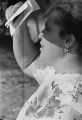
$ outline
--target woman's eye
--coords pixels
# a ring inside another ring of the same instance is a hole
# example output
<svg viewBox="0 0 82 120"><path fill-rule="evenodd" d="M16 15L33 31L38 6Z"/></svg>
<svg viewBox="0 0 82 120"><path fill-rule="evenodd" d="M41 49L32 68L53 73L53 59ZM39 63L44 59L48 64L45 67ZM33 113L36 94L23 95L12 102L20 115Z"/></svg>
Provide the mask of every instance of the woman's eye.
<svg viewBox="0 0 82 120"><path fill-rule="evenodd" d="M45 28L48 32L49 31L51 30L49 26L48 26L46 22L45 27Z"/></svg>

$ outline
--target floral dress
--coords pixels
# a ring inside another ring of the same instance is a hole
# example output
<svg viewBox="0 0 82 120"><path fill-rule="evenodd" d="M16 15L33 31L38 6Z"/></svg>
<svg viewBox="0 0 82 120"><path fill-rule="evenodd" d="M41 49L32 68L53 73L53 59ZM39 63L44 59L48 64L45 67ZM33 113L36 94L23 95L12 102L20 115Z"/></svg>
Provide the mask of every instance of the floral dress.
<svg viewBox="0 0 82 120"><path fill-rule="evenodd" d="M82 120L82 75L78 74L65 73L61 74L63 73L58 74L56 73L54 68L52 67L47 67L44 69L39 69L34 73L34 77L43 81L42 83L37 90L27 101L22 108L18 115L17 120Z"/></svg>

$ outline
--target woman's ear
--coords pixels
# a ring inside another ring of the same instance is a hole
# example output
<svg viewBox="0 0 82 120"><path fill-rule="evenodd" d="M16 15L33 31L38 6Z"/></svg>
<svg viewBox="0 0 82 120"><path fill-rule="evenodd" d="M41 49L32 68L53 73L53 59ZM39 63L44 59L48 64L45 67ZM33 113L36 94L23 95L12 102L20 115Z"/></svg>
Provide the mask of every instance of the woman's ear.
<svg viewBox="0 0 82 120"><path fill-rule="evenodd" d="M69 35L67 35L64 42L64 47L68 49L72 48L75 43L75 36L71 34Z"/></svg>

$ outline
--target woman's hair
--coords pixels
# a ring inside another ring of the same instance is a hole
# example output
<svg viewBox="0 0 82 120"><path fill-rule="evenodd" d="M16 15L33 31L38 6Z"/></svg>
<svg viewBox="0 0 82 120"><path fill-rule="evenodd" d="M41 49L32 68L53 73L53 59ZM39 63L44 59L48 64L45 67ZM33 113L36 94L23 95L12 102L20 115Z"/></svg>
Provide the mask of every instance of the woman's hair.
<svg viewBox="0 0 82 120"><path fill-rule="evenodd" d="M75 6L71 6L73 7L72 9L70 9L72 8L68 9L64 7L68 7L64 5L67 5L65 3L60 5L59 4L57 5L52 5L47 11L44 15L44 17L48 17L55 11L57 11L58 15L57 19L54 19L54 15L52 18L55 24L59 25L62 29L60 31L60 37L66 37L64 36L70 34L74 35L75 38L78 46L77 51L79 57L81 58L82 54L82 17L81 19L82 14L80 15L81 14L78 15L76 10L76 15L75 13L75 9L76 9L78 8L74 8L74 7ZM69 3L68 5L69 8ZM73 9L74 9L74 13L73 10Z"/></svg>

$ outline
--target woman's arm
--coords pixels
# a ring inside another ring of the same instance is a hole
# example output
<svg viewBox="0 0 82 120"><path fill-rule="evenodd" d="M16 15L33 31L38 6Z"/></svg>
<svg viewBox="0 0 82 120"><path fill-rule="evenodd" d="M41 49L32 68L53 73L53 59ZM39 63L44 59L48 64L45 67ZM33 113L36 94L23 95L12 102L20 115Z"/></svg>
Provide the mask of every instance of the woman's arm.
<svg viewBox="0 0 82 120"><path fill-rule="evenodd" d="M33 77L33 76L32 72L34 71L36 67L34 65L35 60L34 62L33 62L39 54L40 52L39 53L39 48L35 45L37 44L33 44L37 42L38 39L37 39L38 33L36 23L37 24L39 28L38 28L40 31L39 32L43 29L44 25L44 20L39 21L39 24L35 22L37 21L35 20L39 20L38 19L37 17L41 14L38 10L38 12L32 13L29 18L28 18L17 28L12 37L13 37L13 49L16 60L21 69L28 75L32 77ZM13 6L12 5L9 9L8 7L9 11L8 9L6 13L6 18L8 19L11 15L12 17L13 12L16 11L17 7L18 9L18 4L19 6L23 3L18 3L17 5ZM36 38L37 40L33 40ZM35 34L32 33L34 32ZM11 25L13 25L12 23Z"/></svg>
<svg viewBox="0 0 82 120"><path fill-rule="evenodd" d="M17 28L17 29L13 35L13 49L16 60L22 70L24 71L25 68L30 64L31 64L31 63L36 57L37 55L38 57L39 52L38 48L37 48L30 38L29 32L27 26L27 20L25 20L21 25L21 26Z"/></svg>

